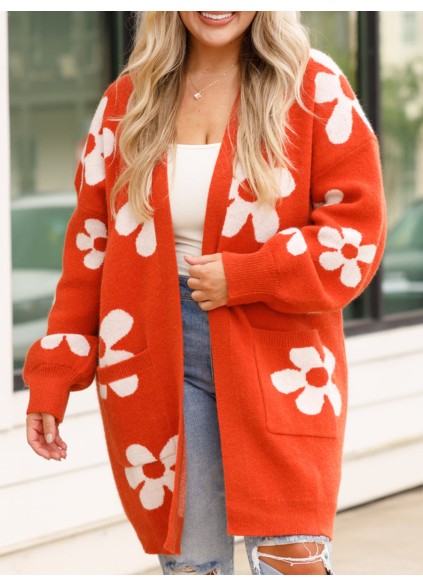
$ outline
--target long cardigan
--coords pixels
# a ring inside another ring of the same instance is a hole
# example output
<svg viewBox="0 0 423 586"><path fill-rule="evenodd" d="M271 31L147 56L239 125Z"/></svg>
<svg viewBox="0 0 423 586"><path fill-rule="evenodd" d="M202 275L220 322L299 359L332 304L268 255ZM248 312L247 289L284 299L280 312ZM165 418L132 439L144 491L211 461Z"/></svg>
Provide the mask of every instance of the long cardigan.
<svg viewBox="0 0 423 586"><path fill-rule="evenodd" d="M282 194L275 206L258 206L240 164L232 177L233 146L236 142L240 91L235 100L211 179L204 225L202 254L221 253L228 286L228 303L208 312L225 484L228 534L239 535L317 534L332 537L341 470L348 387L342 309L365 290L380 264L386 237L386 214L377 139L348 81L331 57L313 49L303 78L302 95L308 111L294 103L289 112L288 153L294 167L275 170ZM133 86L128 74L110 84L98 104L75 176L77 203L66 232L62 272L48 319L47 334L30 346L23 369L24 382L31 392L27 412L49 412L62 422L71 391L87 389L94 378L110 463L123 508L146 553L179 554L185 507L186 468L183 416L183 335L174 236L169 202L166 157L156 161L150 186L155 218L141 224L131 212L126 189L118 192L116 222L110 214L109 191L122 168L114 117L123 115Z"/></svg>

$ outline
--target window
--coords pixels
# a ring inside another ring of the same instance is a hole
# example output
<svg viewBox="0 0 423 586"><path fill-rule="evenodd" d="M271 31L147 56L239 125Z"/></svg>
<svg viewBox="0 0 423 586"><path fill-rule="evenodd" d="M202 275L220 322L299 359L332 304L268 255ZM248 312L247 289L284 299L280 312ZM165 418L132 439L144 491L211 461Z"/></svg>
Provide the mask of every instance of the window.
<svg viewBox="0 0 423 586"><path fill-rule="evenodd" d="M354 88L356 87L357 59L357 13L346 11L333 11L321 12L303 11L301 17L302 21L309 31L311 46L327 53L334 59L345 74Z"/></svg>
<svg viewBox="0 0 423 586"><path fill-rule="evenodd" d="M116 48L113 42L113 22L110 15L119 13L95 12L22 12L8 12L11 146L12 245L13 346L15 381L15 390L23 387L20 373L29 345L45 333L47 316L53 301L54 291L62 269L62 251L66 228L76 202L73 183L76 167L91 118L101 95L112 79Z"/></svg>
<svg viewBox="0 0 423 586"><path fill-rule="evenodd" d="M405 44L414 44L417 40L417 23L418 21L416 12L402 12L402 42Z"/></svg>
<svg viewBox="0 0 423 586"><path fill-rule="evenodd" d="M384 312L390 314L419 310L423 309L423 176L421 163L423 159L423 43L416 38L415 31L419 31L419 39L423 31L423 13L415 12L400 13L388 11L380 13L381 55L381 119L383 166L388 215L388 238L383 264L383 279L382 288ZM403 31L396 23L404 24Z"/></svg>

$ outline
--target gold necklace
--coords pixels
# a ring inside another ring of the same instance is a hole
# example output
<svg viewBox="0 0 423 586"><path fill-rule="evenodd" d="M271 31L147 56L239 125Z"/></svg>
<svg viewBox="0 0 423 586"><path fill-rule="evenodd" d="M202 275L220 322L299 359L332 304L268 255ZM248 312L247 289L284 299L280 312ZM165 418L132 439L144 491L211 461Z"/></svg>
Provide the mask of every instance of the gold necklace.
<svg viewBox="0 0 423 586"><path fill-rule="evenodd" d="M223 77L227 75L232 71L230 70L227 72L222 74L212 82L209 84L200 89L200 90L195 87L190 77L189 79L191 84L197 92L193 95L194 99L199 100L202 96L202 92L209 87L213 85L219 81L220 77ZM236 64L235 62L231 67L231 68L235 66Z"/></svg>

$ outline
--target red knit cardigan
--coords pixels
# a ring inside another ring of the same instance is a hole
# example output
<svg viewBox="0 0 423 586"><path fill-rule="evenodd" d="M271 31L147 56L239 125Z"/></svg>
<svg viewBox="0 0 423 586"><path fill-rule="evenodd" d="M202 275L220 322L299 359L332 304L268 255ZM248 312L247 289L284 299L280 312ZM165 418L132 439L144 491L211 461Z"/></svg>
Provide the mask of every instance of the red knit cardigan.
<svg viewBox="0 0 423 586"><path fill-rule="evenodd" d="M282 196L275 207L258 207L240 165L233 178L231 141L236 144L238 92L211 179L204 225L203 254L221 252L228 285L228 304L208 312L225 481L228 533L238 535L316 534L332 537L339 485L347 405L347 370L341 310L367 287L381 260L386 236L386 214L377 139L345 76L328 55L313 49L303 80L303 96L310 113L295 104L290 109L289 155L294 169L276 169ZM177 267L165 159L156 163L150 187L155 219L140 224L131 211L125 189L118 194L116 222L110 215L109 193L122 164L115 134L118 123L111 118L124 114L132 88L129 74L109 85L94 115L74 183L79 198L67 229L63 254L63 267L45 336L31 344L22 373L30 394L27 412L49 412L62 422L71 391L85 390L94 379L111 467L123 508L146 553L179 554L185 507L186 468L183 419L183 337Z"/></svg>

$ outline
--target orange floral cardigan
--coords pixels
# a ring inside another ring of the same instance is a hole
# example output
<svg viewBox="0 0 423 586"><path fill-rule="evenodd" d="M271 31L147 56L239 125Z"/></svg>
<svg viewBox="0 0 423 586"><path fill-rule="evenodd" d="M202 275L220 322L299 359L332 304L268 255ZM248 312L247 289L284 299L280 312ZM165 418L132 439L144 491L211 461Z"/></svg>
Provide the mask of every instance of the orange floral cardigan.
<svg viewBox="0 0 423 586"><path fill-rule="evenodd" d="M303 80L304 102L313 114L293 105L288 116L291 124L289 155L295 167L276 170L282 196L275 207L258 207L240 165L233 178L231 141L236 141L238 93L219 153L210 186L204 225L203 254L221 252L228 285L228 304L208 312L222 448L229 534L240 535L323 534L332 537L340 478L348 389L342 309L365 289L381 262L386 236L386 216L377 139L345 76L329 56L313 49ZM22 375L31 392L27 413L45 411L62 421L71 391L85 390L94 378L111 467L124 510L146 553L179 553L185 506L185 455L182 401L184 376L182 327L176 258L165 159L156 163L150 188L155 217L142 224L132 214L125 189L118 194L116 222L110 217L109 192L121 167L114 117L124 114L132 87L129 75L109 85L97 107L75 178L78 200L67 230L63 255L63 266L45 336L31 344Z"/></svg>

